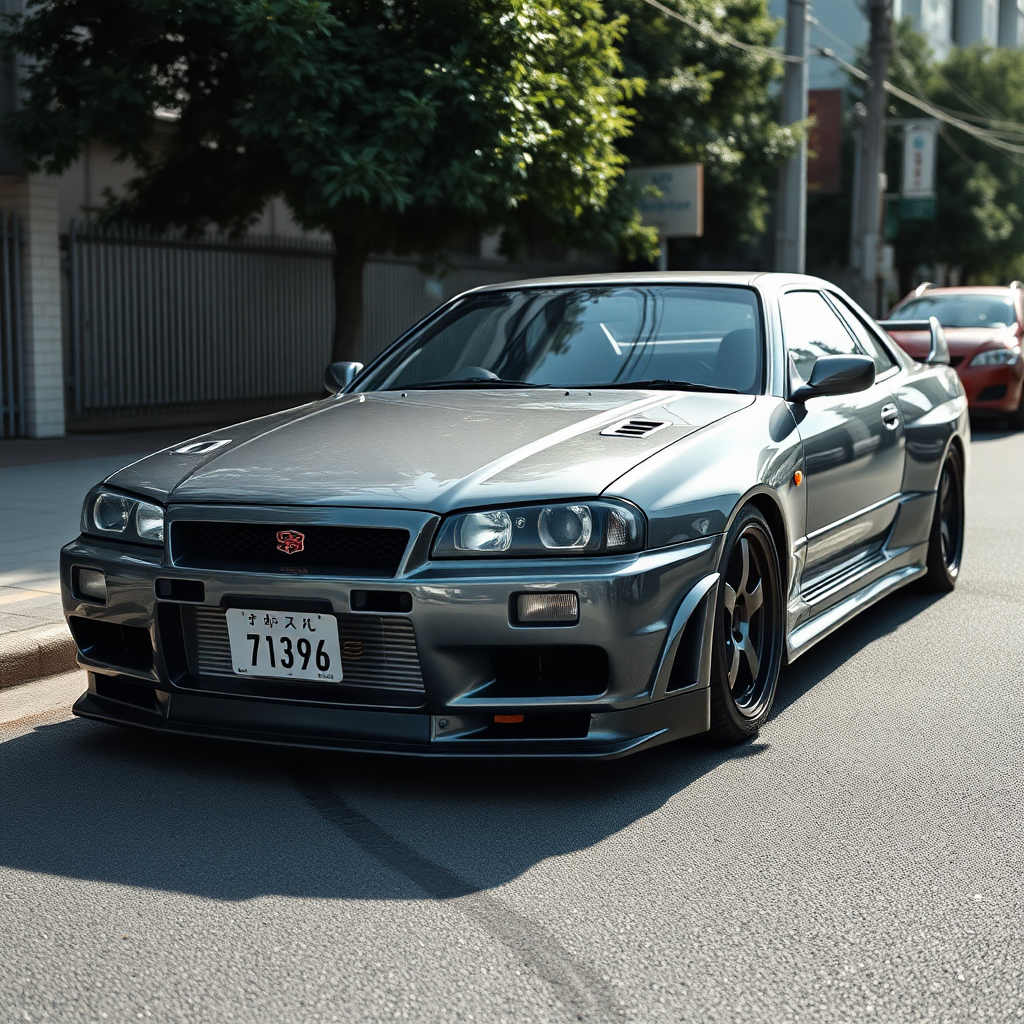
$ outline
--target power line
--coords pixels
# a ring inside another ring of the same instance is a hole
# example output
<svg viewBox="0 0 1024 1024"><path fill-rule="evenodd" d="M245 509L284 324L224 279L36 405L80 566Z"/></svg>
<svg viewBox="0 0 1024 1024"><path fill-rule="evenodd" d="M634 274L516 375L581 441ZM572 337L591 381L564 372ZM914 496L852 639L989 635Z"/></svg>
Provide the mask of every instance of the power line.
<svg viewBox="0 0 1024 1024"><path fill-rule="evenodd" d="M938 109L953 117L984 124L996 136L1010 136L1019 140L1024 136L1024 126L1001 118L974 115L933 104ZM909 81L915 88L918 97L925 100L925 92L910 62L897 48L896 57ZM964 102L968 102L984 114L984 107L940 73L940 76L947 87Z"/></svg>
<svg viewBox="0 0 1024 1024"><path fill-rule="evenodd" d="M747 43L708 25L699 22L668 7L656 0L642 0L662 13L684 24L703 35L723 45L727 45L748 52L789 63L804 63L803 58L786 54L772 47Z"/></svg>
<svg viewBox="0 0 1024 1024"><path fill-rule="evenodd" d="M1024 145L1018 145L994 136L988 131L951 114L924 99L917 97L886 80L883 84L887 92L935 118L995 148L1018 155L1024 155ZM826 48L816 48L819 54L833 60L849 73L864 82L870 79L865 72L842 59L831 50ZM1024 126L1016 125L1020 130L1024 131Z"/></svg>

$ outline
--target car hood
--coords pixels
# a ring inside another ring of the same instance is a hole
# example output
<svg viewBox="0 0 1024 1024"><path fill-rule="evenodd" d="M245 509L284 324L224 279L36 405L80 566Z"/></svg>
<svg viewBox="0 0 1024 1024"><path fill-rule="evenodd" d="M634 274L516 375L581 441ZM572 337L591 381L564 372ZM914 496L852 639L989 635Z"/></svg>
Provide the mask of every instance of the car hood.
<svg viewBox="0 0 1024 1024"><path fill-rule="evenodd" d="M387 392L341 396L218 431L148 457L110 476L106 483L165 502L386 507L445 512L457 507L598 495L618 477L652 455L702 427L753 403L752 396L704 393L620 391L479 391ZM626 419L642 419L667 424L641 437L603 435L602 431ZM206 453L198 440L227 441L231 442Z"/></svg>

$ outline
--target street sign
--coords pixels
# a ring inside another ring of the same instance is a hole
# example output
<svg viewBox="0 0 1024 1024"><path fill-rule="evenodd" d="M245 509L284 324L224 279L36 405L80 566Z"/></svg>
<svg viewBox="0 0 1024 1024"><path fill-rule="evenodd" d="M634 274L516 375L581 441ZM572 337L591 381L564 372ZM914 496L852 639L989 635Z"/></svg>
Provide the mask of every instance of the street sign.
<svg viewBox="0 0 1024 1024"><path fill-rule="evenodd" d="M916 221L933 220L936 216L936 198L932 195L922 197L900 197L898 209L899 219L905 221Z"/></svg>
<svg viewBox="0 0 1024 1024"><path fill-rule="evenodd" d="M697 237L703 236L703 165L698 163L631 168L627 170L628 179L638 186L654 186L660 191L660 196L648 193L642 194L637 202L644 225L656 227L661 238Z"/></svg>
<svg viewBox="0 0 1024 1024"><path fill-rule="evenodd" d="M903 172L901 194L906 199L934 198L935 193L935 174L938 121L934 119L920 119L904 121Z"/></svg>
<svg viewBox="0 0 1024 1024"><path fill-rule="evenodd" d="M809 194L838 194L841 190L843 89L813 89L808 91L808 114L816 120L808 137L807 188Z"/></svg>

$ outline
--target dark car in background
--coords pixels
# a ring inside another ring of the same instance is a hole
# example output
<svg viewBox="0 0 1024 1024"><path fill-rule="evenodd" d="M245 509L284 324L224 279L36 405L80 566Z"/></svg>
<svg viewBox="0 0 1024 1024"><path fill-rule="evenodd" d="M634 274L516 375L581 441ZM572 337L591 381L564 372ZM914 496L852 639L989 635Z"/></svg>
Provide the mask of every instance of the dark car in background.
<svg viewBox="0 0 1024 1024"><path fill-rule="evenodd" d="M923 321L934 315L943 328L953 366L963 382L971 413L1005 415L1013 429L1024 429L1024 360L1021 356L1021 346L1024 335L1024 285L1016 281L1008 286L973 286L934 288L927 284L921 286L895 306L888 317L890 321ZM898 325L888 324L889 333L914 358L922 358L929 349L929 338L925 331L900 331Z"/></svg>
<svg viewBox="0 0 1024 1024"><path fill-rule="evenodd" d="M798 275L665 273L554 279L489 286L455 297L413 328L370 365L332 364L328 398L172 446L111 475L86 496L79 535L60 554L63 606L89 680L76 715L151 730L284 744L428 755L614 757L708 729L725 743L754 736L771 711L781 668L867 607L915 578L949 591L960 574L969 429L966 400L936 326L928 358L914 362L847 296L823 280Z"/></svg>

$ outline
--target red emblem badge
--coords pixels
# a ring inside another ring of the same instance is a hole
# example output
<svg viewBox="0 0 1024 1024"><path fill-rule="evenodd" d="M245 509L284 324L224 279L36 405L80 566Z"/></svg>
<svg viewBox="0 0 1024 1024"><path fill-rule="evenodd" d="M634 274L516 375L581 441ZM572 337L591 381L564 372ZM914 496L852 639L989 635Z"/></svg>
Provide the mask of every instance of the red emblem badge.
<svg viewBox="0 0 1024 1024"><path fill-rule="evenodd" d="M300 553L304 550L304 542L305 538L303 533L292 530L285 530L277 532L277 549L282 552L289 555Z"/></svg>

